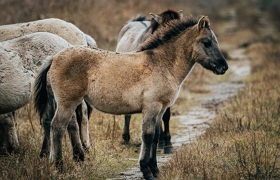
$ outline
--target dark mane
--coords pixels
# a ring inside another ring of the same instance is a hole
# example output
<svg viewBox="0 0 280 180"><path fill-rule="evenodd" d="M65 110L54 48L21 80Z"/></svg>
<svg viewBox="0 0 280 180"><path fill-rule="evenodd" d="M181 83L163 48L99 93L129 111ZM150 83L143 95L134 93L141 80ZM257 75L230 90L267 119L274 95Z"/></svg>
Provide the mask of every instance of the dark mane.
<svg viewBox="0 0 280 180"><path fill-rule="evenodd" d="M130 21L130 22L139 21L143 21L147 20L146 16L140 15L139 15L135 17L131 20Z"/></svg>
<svg viewBox="0 0 280 180"><path fill-rule="evenodd" d="M162 24L164 24L172 20L176 19L180 19L180 14L178 12L171 10L167 10L158 15L162 17ZM151 19L151 24L149 28L153 29L152 30L152 35L160 26L160 24L156 21L153 19Z"/></svg>
<svg viewBox="0 0 280 180"><path fill-rule="evenodd" d="M152 35L141 45L140 50L140 51L149 50L156 48L161 45L165 43L171 39L177 36L182 32L198 23L198 18L195 18L191 16L188 17L183 19L178 19L172 20L167 23L166 22L167 26L162 28Z"/></svg>

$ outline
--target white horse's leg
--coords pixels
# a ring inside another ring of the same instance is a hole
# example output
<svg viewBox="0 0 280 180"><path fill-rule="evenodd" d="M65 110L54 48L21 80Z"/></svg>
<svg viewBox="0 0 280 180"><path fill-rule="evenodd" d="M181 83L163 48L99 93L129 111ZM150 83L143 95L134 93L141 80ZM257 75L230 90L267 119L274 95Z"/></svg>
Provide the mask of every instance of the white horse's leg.
<svg viewBox="0 0 280 180"><path fill-rule="evenodd" d="M76 161L84 160L84 153L81 141L80 136L79 126L76 117L76 113L73 113L73 114L67 128L71 142L73 150L73 159Z"/></svg>
<svg viewBox="0 0 280 180"><path fill-rule="evenodd" d="M162 107L162 103L155 103L148 106L146 106L142 113L143 113L142 135L142 142L140 155L139 159L140 165L140 170L142 171L144 178L149 180L154 179L152 172L149 166L150 166L150 160L152 153L151 154L152 147L153 142L154 144L154 140L156 133L157 121L157 117L161 111ZM157 131L157 135L158 137L158 133Z"/></svg>
<svg viewBox="0 0 280 180"><path fill-rule="evenodd" d="M2 114L0 116L0 121L1 127L0 129L1 133L0 133L2 137L1 136L1 140L2 142L0 143L2 146L0 147L2 152L6 154L8 153L15 152L18 150L19 146L18 138L15 125L15 120L14 113L12 112L4 114Z"/></svg>
<svg viewBox="0 0 280 180"><path fill-rule="evenodd" d="M58 105L56 112L53 119L51 123L50 142L51 146L50 151L50 160L51 162L55 162L56 166L60 172L61 171L63 170L62 151L62 140L68 125L74 112L75 108L75 106L66 106L67 108Z"/></svg>

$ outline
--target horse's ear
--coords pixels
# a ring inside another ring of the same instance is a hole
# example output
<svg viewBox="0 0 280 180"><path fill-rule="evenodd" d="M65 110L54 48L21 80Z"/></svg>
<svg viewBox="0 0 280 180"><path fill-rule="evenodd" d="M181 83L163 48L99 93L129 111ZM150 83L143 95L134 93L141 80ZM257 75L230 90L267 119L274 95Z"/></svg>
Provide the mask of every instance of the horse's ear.
<svg viewBox="0 0 280 180"><path fill-rule="evenodd" d="M163 21L161 16L160 16L156 14L150 13L150 14L154 20L160 24L162 24Z"/></svg>
<svg viewBox="0 0 280 180"><path fill-rule="evenodd" d="M199 31L203 28L209 28L210 26L210 21L208 17L209 16L203 16L199 19L198 24L198 31Z"/></svg>
<svg viewBox="0 0 280 180"><path fill-rule="evenodd" d="M180 16L180 19L183 18L183 10L179 10L178 12Z"/></svg>

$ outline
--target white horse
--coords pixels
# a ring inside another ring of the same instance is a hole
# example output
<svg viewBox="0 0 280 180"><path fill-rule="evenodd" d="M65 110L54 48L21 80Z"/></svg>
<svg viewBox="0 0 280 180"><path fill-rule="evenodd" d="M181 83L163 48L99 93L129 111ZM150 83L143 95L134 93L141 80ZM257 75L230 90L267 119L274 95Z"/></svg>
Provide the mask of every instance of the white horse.
<svg viewBox="0 0 280 180"><path fill-rule="evenodd" d="M67 41L56 35L44 32L45 33L36 33L5 41L0 42L0 85L0 117L1 135L2 139L1 143L2 152L12 152L17 150L19 146L16 130L14 122L14 117L12 112L26 105L31 99L31 92L35 74L46 57L56 53L67 47L71 46Z"/></svg>
<svg viewBox="0 0 280 180"><path fill-rule="evenodd" d="M30 102L32 94L32 88L36 73L47 57L55 54L67 47L71 46L66 40L54 34L43 32L36 33L33 33L9 40L0 42L0 121L0 136L1 134L0 142L1 154L16 152L19 146L18 139L14 122L14 117L13 112ZM48 104L48 111L42 115L43 124L45 131L44 141L40 157L49 152L50 122L54 114L55 108L54 102L50 107ZM73 146L73 147L80 142L79 126L75 116L79 114L76 112L73 116L68 128ZM80 117L81 123L86 124L82 126L85 129L81 138L84 145L90 146L88 134L87 123L88 117Z"/></svg>
<svg viewBox="0 0 280 180"><path fill-rule="evenodd" d="M74 45L83 45L88 46L96 49L97 45L94 39L88 35L83 33L80 29L71 23L65 21L60 19L54 18L50 18L48 19L40 20L23 23L13 24L0 26L0 41L4 41L32 33L37 32L48 32L59 36L66 40L69 44ZM89 150L90 146L88 124L88 120L92 109L83 102L77 109L76 113L80 131L81 140L84 148ZM48 107L46 112L40 112L40 118L42 122L45 132L44 139L40 156L44 156L48 154L49 148L50 123L55 111L55 103L49 103ZM26 96L25 99L19 99L12 108L7 111L11 114L7 115L3 114L0 109L0 119L7 118L4 121L12 122L12 119L14 119L12 111L14 111L26 104L25 103L27 98ZM0 143L0 147L9 147L6 145L1 145L2 144L7 144L7 143L2 143L0 138ZM26 89L22 89L23 95L24 93ZM11 151L15 148L7 148ZM5 107L5 106L0 104L1 106L0 108ZM13 139L17 139L14 135ZM8 94L1 94L4 95L10 95ZM51 93L51 88L49 88L49 89ZM12 101L8 102L12 104ZM36 56L35 51L34 54ZM15 143L8 143L11 144Z"/></svg>
<svg viewBox="0 0 280 180"><path fill-rule="evenodd" d="M158 15L151 13L152 19L148 21L145 16L138 16L130 21L123 27L119 33L118 38L118 42L116 52L124 52L137 51L143 42L147 39L156 31L161 27L165 26L165 24L174 19L179 19L183 17L182 11L176 12L178 11L168 10L163 12ZM172 148L171 137L169 129L170 111L169 106L163 116L164 132L161 126L161 131L159 144L159 148L164 148L164 153L172 153ZM131 115L125 115L125 122L124 127L123 138L126 144L128 144L130 139L130 135L129 128L130 123Z"/></svg>
<svg viewBox="0 0 280 180"><path fill-rule="evenodd" d="M60 19L54 18L48 18L50 19L46 19L22 23L8 25L4 25L0 26L0 41L3 41L15 38L24 35L36 32L47 32L55 34L61 37L69 42L70 44L75 45L88 45L89 47L93 48L97 47L96 43L94 39L88 35L84 33L77 27L71 23L65 21Z"/></svg>

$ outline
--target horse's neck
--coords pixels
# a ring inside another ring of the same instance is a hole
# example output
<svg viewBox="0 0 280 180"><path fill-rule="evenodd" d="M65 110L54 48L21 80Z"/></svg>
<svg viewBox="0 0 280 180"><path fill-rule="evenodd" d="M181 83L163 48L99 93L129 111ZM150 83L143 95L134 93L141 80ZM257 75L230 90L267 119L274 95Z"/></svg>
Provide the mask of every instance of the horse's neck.
<svg viewBox="0 0 280 180"><path fill-rule="evenodd" d="M183 34L182 37L178 37L160 46L154 50L155 54L158 54L156 55L155 55L162 65L166 67L165 69L173 76L174 80L177 84L181 84L186 78L190 72L195 63L192 59L191 56L191 49L192 51L191 45L193 41L191 37L190 36L189 41L184 40L184 39L189 37L185 34Z"/></svg>

